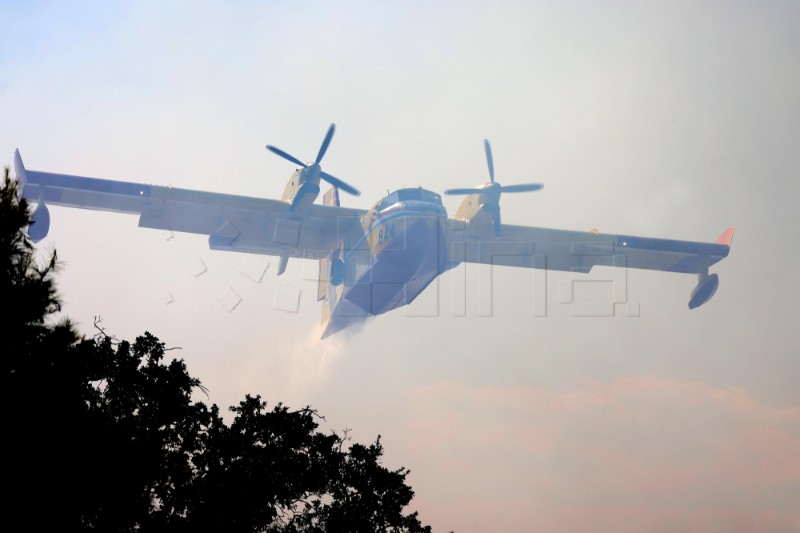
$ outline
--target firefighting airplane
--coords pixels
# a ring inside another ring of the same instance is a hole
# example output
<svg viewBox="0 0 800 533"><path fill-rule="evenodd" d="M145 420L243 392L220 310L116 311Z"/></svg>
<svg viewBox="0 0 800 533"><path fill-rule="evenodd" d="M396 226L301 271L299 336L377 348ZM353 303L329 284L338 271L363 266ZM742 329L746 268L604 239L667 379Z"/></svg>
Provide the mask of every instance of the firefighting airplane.
<svg viewBox="0 0 800 533"><path fill-rule="evenodd" d="M496 182L490 143L484 140L490 182L471 188L449 189L444 194L467 195L452 219L448 217L439 194L419 187L400 189L388 194L368 210L341 207L338 190L358 195L357 189L323 171L320 165L336 129L332 123L314 161L306 163L271 145L265 148L300 167L291 176L280 200L273 200L27 170L17 149L14 166L23 196L37 204L28 235L36 242L47 236L50 223L49 205L138 214L140 227L208 235L210 249L279 256L277 275L284 273L289 257L319 260L318 300L323 300L323 338L375 316L411 303L436 277L464 262L588 273L595 265L612 266L697 274L697 284L689 297L689 308L697 308L712 297L720 284L717 273L709 274L709 267L728 256L735 228L728 228L714 243L694 242L502 224L499 205L501 194L541 190L542 184L502 185ZM322 205L315 203L323 180L333 186L323 196Z"/></svg>

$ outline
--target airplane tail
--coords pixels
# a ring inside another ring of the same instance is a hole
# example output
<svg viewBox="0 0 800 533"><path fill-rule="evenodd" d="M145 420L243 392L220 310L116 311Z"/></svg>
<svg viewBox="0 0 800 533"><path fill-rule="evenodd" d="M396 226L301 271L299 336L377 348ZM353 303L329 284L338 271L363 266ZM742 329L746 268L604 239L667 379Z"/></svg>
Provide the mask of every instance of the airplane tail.
<svg viewBox="0 0 800 533"><path fill-rule="evenodd" d="M332 186L323 196L323 205L334 206L340 206L338 187Z"/></svg>
<svg viewBox="0 0 800 533"><path fill-rule="evenodd" d="M319 259L318 294L318 301L322 300L326 300L323 306L328 305L328 297L327 299L329 285L331 258ZM340 206L338 190L337 186L332 186L323 196L323 205L330 206Z"/></svg>
<svg viewBox="0 0 800 533"><path fill-rule="evenodd" d="M328 331L331 319L336 308L341 294L338 287L331 283L331 267L334 261L340 260L341 252L341 246L340 249L333 251L329 257L319 260L318 295L318 301L322 299L322 324L323 332L322 339L333 333ZM330 206L341 206L337 186L332 186L323 196L323 205Z"/></svg>

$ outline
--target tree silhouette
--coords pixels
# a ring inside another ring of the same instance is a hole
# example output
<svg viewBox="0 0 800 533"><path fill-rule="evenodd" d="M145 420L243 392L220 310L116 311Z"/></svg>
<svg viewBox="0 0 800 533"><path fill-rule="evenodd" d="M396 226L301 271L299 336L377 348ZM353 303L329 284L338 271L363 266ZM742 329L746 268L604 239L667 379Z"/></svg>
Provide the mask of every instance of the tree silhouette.
<svg viewBox="0 0 800 533"><path fill-rule="evenodd" d="M46 529L96 531L227 531L231 532L390 531L431 531L421 524L416 513L402 514L414 495L406 480L408 469L389 470L380 464L383 450L379 435L372 445L348 444L347 431L340 434L318 432L320 415L310 407L294 411L279 403L270 409L259 396L248 396L231 410L235 418L228 426L217 408L191 399L196 390L205 391L180 359L167 360L165 345L148 332L131 342L114 340L97 323L98 332L92 339L79 336L67 319L55 322L55 313L61 309L53 279L57 264L54 251L42 266L36 264L33 247L25 231L31 220L28 206L6 169L0 192L0 284L3 393L5 520L21 529Z"/></svg>

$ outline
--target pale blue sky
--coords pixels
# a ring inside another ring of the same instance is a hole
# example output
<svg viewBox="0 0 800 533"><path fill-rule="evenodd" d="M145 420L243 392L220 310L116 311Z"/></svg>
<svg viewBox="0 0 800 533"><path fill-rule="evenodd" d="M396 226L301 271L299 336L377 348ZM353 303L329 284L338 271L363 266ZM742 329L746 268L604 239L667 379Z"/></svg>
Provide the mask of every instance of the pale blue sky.
<svg viewBox="0 0 800 533"><path fill-rule="evenodd" d="M128 339L148 329L170 345L181 345L190 370L210 388L210 400L226 407L251 392L299 407L310 403L326 415L331 428L351 427L360 442L384 435L388 466L409 466L421 516L438 530L491 527L581 530L586 523L614 530L636 517L646 530L672 512L674 523L696 529L731 524L732 508L774 530L800 520L789 503L800 495L800 472L768 461L800 462L800 365L798 358L796 247L800 119L800 7L794 2L717 2L418 2L172 3L2 2L0 44L0 150L9 165L18 146L28 168L272 198L279 197L293 167L263 149L269 142L302 158L313 157L331 121L338 125L324 168L362 190L360 199L341 195L346 206L368 207L389 189L421 185L434 190L480 184L487 176L481 140L491 139L499 182L545 182L543 192L503 197L503 220L510 223L712 242L731 223L738 227L731 256L716 266L721 288L709 304L691 313L685 305L695 281L689 276L648 272L596 272L594 279L627 280L629 299L640 304L641 317L575 318L559 300L559 287L568 274L548 273L548 317L531 317L531 273L495 269L492 317L479 317L488 269L466 270L466 317L454 317L453 291L464 281L447 274L409 312L430 310L438 287L440 317L409 317L402 309L374 319L364 329L319 342L320 305L315 301L315 264L292 260L285 276L276 280L273 265L260 284L243 276L267 265L258 258L208 251L205 238L137 229L135 217L52 208L52 232L42 246L56 248L65 265L59 281L67 312L90 335L93 315L102 315L109 331ZM275 300L302 291L297 315L275 310ZM233 288L244 300L232 314L221 305ZM444 200L452 216L460 199ZM209 272L193 277L201 259Z"/></svg>

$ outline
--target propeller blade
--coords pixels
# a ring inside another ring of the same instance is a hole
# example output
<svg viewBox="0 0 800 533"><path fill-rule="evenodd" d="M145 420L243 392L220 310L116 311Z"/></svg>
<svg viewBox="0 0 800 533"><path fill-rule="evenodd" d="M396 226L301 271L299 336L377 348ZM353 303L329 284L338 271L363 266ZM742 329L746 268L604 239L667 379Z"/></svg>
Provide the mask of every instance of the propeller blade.
<svg viewBox="0 0 800 533"><path fill-rule="evenodd" d="M490 144L487 138L484 142L486 157L489 170L490 179L491 183L495 183L494 176L494 170L492 153Z"/></svg>
<svg viewBox="0 0 800 533"><path fill-rule="evenodd" d="M501 186L501 192L506 193L524 192L533 191L539 190L543 188L543 184L535 183L533 184L521 184L515 185Z"/></svg>
<svg viewBox="0 0 800 533"><path fill-rule="evenodd" d="M458 195L479 194L485 191L484 189L474 188L456 188L452 189L444 190L444 194L449 195Z"/></svg>
<svg viewBox="0 0 800 533"><path fill-rule="evenodd" d="M335 124L332 123L328 130L325 138L320 148L319 152L315 161L318 165L320 163L326 152L334 133L335 129Z"/></svg>
<svg viewBox="0 0 800 533"><path fill-rule="evenodd" d="M360 196L360 192L357 189L353 187L333 176L325 172L320 172L320 177L332 185L336 186L336 187L356 196Z"/></svg>
<svg viewBox="0 0 800 533"><path fill-rule="evenodd" d="M298 159L276 147L267 144L266 148L270 151L281 157L290 161L300 166L305 168L307 165Z"/></svg>

